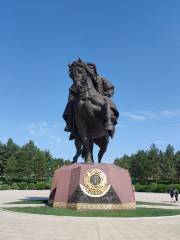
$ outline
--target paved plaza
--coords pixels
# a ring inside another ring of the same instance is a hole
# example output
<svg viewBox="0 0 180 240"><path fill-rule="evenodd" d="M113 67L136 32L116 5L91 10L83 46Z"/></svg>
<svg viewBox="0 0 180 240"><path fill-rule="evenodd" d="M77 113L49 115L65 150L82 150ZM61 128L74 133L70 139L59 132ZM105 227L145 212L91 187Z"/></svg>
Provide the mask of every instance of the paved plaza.
<svg viewBox="0 0 180 240"><path fill-rule="evenodd" d="M6 211L0 209L0 239L7 240L47 240L72 240L85 240L89 239L94 240L98 239L105 240L131 240L129 239L137 240L150 240L154 239L161 240L176 240L180 239L180 216L139 218L93 218L67 217L43 215L37 215L22 213L18 213ZM48 190L37 191L35 190L30 191L28 190L23 191L15 190L11 190L7 191L0 191L0 203L1 209L4 205L4 203L12 202L22 199L38 199L47 198L49 194ZM170 202L168 194L140 193L136 193L136 201L142 201L168 203ZM180 205L175 206L180 209Z"/></svg>

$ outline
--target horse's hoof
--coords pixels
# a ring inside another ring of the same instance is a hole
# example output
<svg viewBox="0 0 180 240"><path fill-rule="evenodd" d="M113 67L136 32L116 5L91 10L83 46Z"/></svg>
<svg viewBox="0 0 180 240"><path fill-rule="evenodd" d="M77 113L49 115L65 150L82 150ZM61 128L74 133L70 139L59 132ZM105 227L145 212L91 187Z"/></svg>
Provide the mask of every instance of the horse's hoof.
<svg viewBox="0 0 180 240"><path fill-rule="evenodd" d="M85 162L86 164L93 163L91 160L86 160Z"/></svg>
<svg viewBox="0 0 180 240"><path fill-rule="evenodd" d="M77 163L77 161L72 161L71 164Z"/></svg>
<svg viewBox="0 0 180 240"><path fill-rule="evenodd" d="M93 163L93 162L90 156L89 156L85 159L85 163Z"/></svg>

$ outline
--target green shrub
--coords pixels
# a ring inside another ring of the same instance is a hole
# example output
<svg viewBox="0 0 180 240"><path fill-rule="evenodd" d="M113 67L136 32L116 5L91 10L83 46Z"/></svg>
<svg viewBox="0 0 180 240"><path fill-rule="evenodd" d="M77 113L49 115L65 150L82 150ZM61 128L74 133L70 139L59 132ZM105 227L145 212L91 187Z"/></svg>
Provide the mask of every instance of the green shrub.
<svg viewBox="0 0 180 240"><path fill-rule="evenodd" d="M18 191L19 187L17 183L12 183L11 188L12 189L17 189Z"/></svg>
<svg viewBox="0 0 180 240"><path fill-rule="evenodd" d="M180 184L171 184L167 186L167 192L169 192L169 190L173 188L173 189L177 189L180 193Z"/></svg>
<svg viewBox="0 0 180 240"><path fill-rule="evenodd" d="M142 185L141 192L150 192L148 190L149 186L147 185Z"/></svg>
<svg viewBox="0 0 180 240"><path fill-rule="evenodd" d="M42 190L46 189L46 184L43 182L37 182L36 185L36 189L38 190Z"/></svg>
<svg viewBox="0 0 180 240"><path fill-rule="evenodd" d="M24 190L27 189L27 183L25 182L19 182L18 185L20 190Z"/></svg>
<svg viewBox="0 0 180 240"><path fill-rule="evenodd" d="M45 189L51 189L51 183L50 182L46 182L45 185Z"/></svg>
<svg viewBox="0 0 180 240"><path fill-rule="evenodd" d="M49 182L37 182L36 185L36 189L38 190L51 189L51 183Z"/></svg>
<svg viewBox="0 0 180 240"><path fill-rule="evenodd" d="M179 191L180 194L180 184L175 184L175 188Z"/></svg>
<svg viewBox="0 0 180 240"><path fill-rule="evenodd" d="M31 190L36 190L37 188L36 189L36 184L34 183L29 183L28 185L28 189Z"/></svg>
<svg viewBox="0 0 180 240"><path fill-rule="evenodd" d="M152 183L148 185L147 186L146 191L149 192L155 192L157 188L158 184L156 183Z"/></svg>
<svg viewBox="0 0 180 240"><path fill-rule="evenodd" d="M158 184L156 190L154 191L160 193L164 193L168 192L167 188L168 190L168 185L162 184Z"/></svg>
<svg viewBox="0 0 180 240"><path fill-rule="evenodd" d="M6 184L2 184L1 186L0 184L0 190L9 190L10 188L10 186Z"/></svg>
<svg viewBox="0 0 180 240"><path fill-rule="evenodd" d="M136 191L141 192L147 192L148 190L148 185L143 185L138 183L134 185Z"/></svg>
<svg viewBox="0 0 180 240"><path fill-rule="evenodd" d="M140 183L135 183L137 184L134 184L135 191L140 192L141 192L142 186Z"/></svg>
<svg viewBox="0 0 180 240"><path fill-rule="evenodd" d="M152 192L165 193L169 191L169 189L171 189L173 187L178 189L179 191L180 187L180 184L169 185L163 184L152 183L148 185L145 185L144 183L144 185L137 183L135 185L135 190L138 192Z"/></svg>
<svg viewBox="0 0 180 240"><path fill-rule="evenodd" d="M167 192L169 192L171 188L172 189L175 188L174 184L169 184L165 186L167 187L166 188Z"/></svg>

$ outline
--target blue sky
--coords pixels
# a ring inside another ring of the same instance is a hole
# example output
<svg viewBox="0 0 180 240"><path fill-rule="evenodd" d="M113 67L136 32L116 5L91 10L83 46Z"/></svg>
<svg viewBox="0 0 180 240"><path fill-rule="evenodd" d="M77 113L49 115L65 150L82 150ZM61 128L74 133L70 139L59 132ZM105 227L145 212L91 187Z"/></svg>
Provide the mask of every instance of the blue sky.
<svg viewBox="0 0 180 240"><path fill-rule="evenodd" d="M0 107L1 111L0 124L0 140L5 143L10 136L17 143L22 145L32 138L41 149L49 149L54 156L71 159L75 151L73 143L68 141L68 134L63 131L65 124L61 117L67 101L68 91L71 81L68 76L68 69L67 64L80 57L84 60L96 63L99 74L110 80L115 85L115 94L113 98L120 112L120 117L114 139L110 142L108 150L104 158L104 162L111 162L117 157L135 152L139 149L147 149L152 143L156 143L159 148L164 149L170 142L176 149L180 149L180 34L180 0L153 0L149 1L141 0L93 0L89 1L79 0L74 1L62 0L33 0L29 1L17 0L0 0Z"/></svg>

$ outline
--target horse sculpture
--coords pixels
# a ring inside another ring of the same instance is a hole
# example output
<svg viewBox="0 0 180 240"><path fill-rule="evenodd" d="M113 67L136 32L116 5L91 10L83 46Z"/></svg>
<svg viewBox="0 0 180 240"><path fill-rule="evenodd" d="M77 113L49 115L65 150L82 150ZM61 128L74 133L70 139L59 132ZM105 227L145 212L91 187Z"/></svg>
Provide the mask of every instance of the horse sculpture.
<svg viewBox="0 0 180 240"><path fill-rule="evenodd" d="M69 67L70 76L73 81L73 86L74 92L73 97L69 102L71 106L70 114L72 115L73 126L71 130L72 139L74 139L77 152L73 159L73 163L77 162L77 160L80 155L84 158L86 163L90 163L94 162L93 151L93 146L95 142L100 148L98 155L98 162L100 163L103 156L106 151L109 140L109 136L113 137L112 136L114 131L114 127L109 129L105 125L109 120L108 103L107 99L101 94L96 90L92 77L92 75L88 70L88 65L80 60L79 60L72 63ZM63 116L67 123L67 118L65 112Z"/></svg>

